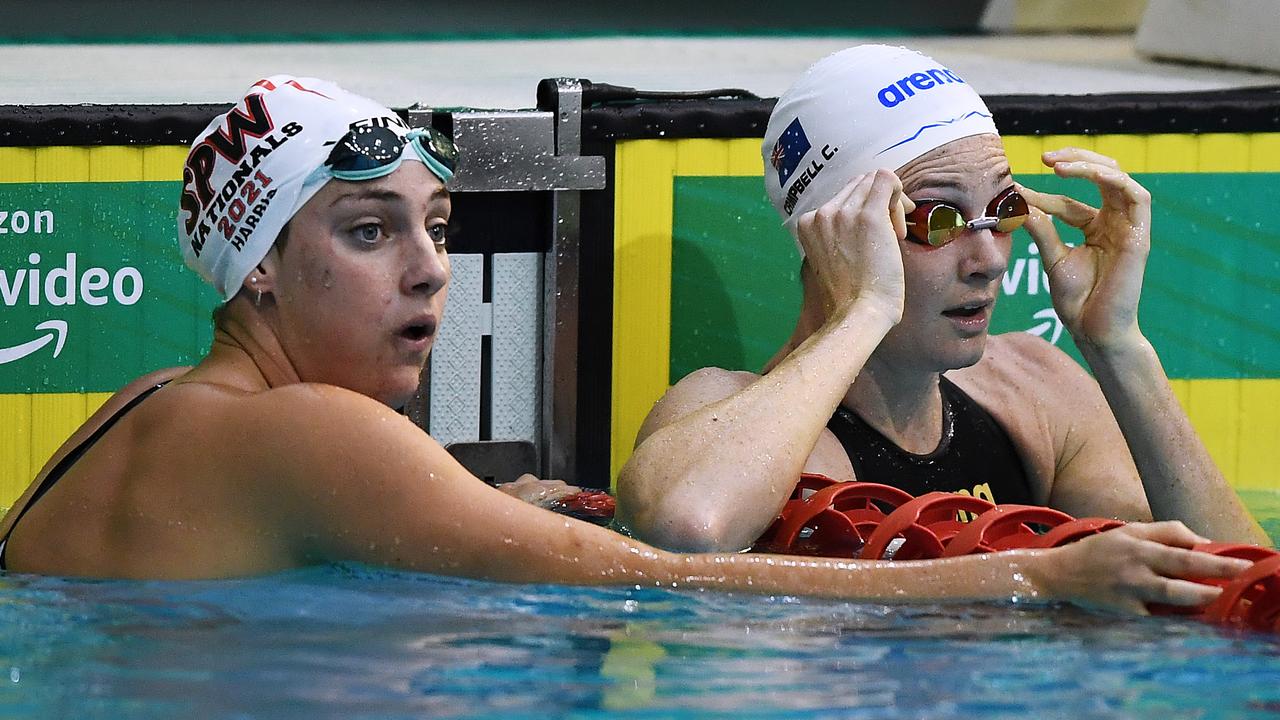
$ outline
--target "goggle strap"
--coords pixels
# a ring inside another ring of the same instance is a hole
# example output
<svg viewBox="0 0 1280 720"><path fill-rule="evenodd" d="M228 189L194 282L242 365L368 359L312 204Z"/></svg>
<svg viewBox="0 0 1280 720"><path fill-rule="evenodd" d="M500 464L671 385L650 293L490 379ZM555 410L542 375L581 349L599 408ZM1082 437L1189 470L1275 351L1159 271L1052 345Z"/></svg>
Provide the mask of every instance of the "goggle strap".
<svg viewBox="0 0 1280 720"><path fill-rule="evenodd" d="M331 174L338 179L349 181L365 181L385 176L395 171L398 167L400 162L398 157L397 160L387 164L363 170L344 171L334 170L331 169Z"/></svg>
<svg viewBox="0 0 1280 720"><path fill-rule="evenodd" d="M453 172L431 154L423 145L423 141L419 138L415 138L413 144L415 152L424 165L446 184L453 178Z"/></svg>

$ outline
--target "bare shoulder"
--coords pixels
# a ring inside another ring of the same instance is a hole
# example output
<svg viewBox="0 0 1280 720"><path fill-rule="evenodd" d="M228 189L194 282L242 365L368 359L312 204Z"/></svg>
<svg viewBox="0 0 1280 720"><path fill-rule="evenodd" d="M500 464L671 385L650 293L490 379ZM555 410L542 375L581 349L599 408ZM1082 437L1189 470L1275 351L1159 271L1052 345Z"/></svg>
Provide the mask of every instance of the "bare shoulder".
<svg viewBox="0 0 1280 720"><path fill-rule="evenodd" d="M74 449L80 446L111 418L117 415L129 404L149 389L168 382L186 373L191 368L183 366L168 368L151 372L132 381L115 393L95 411L84 422L48 460L32 484L32 491L49 471L59 463Z"/></svg>
<svg viewBox="0 0 1280 720"><path fill-rule="evenodd" d="M972 367L950 372L946 375L996 419L1009 435L1022 458L1038 502L1048 502L1062 460L1068 453L1068 440L1074 429L1110 412L1094 379L1066 353L1040 338L1026 333L1015 332L990 337L982 360Z"/></svg>
<svg viewBox="0 0 1280 720"><path fill-rule="evenodd" d="M1039 337L1027 333L1012 332L990 337L982 360L972 367L950 372L948 376L966 389L973 386L983 393L1013 394L1024 400L1046 399L1053 397L1069 398L1082 390L1096 392L1096 384L1088 373L1073 359L1063 351Z"/></svg>
<svg viewBox="0 0 1280 720"><path fill-rule="evenodd" d="M180 377L192 368L184 366L161 369L142 376L132 381L115 393L92 414L85 423L68 441L68 445L79 445L80 435L90 435L107 419L113 416L147 390L169 382Z"/></svg>
<svg viewBox="0 0 1280 720"><path fill-rule="evenodd" d="M143 404L136 420L139 435L158 447L171 443L176 438L188 439L181 454L167 453L176 464L201 469L199 475L215 472L222 481L242 480L249 486L257 485L265 474L273 478L277 487L294 479L311 485L373 462L420 453L423 446L433 443L425 432L394 410L364 395L332 385L313 383L296 383L257 392L206 381L173 384Z"/></svg>
<svg viewBox="0 0 1280 720"><path fill-rule="evenodd" d="M323 451L325 447L315 447L322 442L336 448L345 448L353 444L368 448L400 442L421 442L429 437L407 418L380 402L348 389L322 383L295 383L246 396L234 405L227 420L245 421L257 427L255 431L261 442L296 444L300 438L312 439L311 447L299 448L294 453Z"/></svg>
<svg viewBox="0 0 1280 720"><path fill-rule="evenodd" d="M750 372L729 370L713 367L707 367L695 371L684 377L667 391L647 416L637 437L637 443L663 427L696 410L729 397L758 380L761 376Z"/></svg>
<svg viewBox="0 0 1280 720"><path fill-rule="evenodd" d="M431 475L470 476L434 439L404 416L376 400L344 388L319 383L297 383L239 397L225 397L213 410L205 428L212 444L235 458L227 468L226 477L238 479L245 493L261 493L261 479L268 476L274 480L261 500L274 506L312 507L316 500L352 507L365 504L370 510L402 497L408 487Z"/></svg>

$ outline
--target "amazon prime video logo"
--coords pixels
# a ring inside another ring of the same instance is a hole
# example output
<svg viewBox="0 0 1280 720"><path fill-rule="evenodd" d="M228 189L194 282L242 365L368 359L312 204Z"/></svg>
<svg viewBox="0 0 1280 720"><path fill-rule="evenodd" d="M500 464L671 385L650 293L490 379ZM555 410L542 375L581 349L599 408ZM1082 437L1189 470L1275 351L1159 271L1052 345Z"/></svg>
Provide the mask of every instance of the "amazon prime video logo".
<svg viewBox="0 0 1280 720"><path fill-rule="evenodd" d="M61 263L45 266L40 253L32 252L26 257L26 266L14 268L0 268L0 302L6 309L23 305L36 308L46 307L58 308L80 304L97 307L113 304L132 306L142 298L144 287L143 276L138 268L127 266L113 271L100 267L80 268L77 252L65 252ZM57 357L61 352L68 332L68 322L60 319L51 319L34 325L35 331L48 331L34 339L9 346L10 338L0 338L5 347L0 347L0 364L14 362L37 352L55 340L53 356Z"/></svg>

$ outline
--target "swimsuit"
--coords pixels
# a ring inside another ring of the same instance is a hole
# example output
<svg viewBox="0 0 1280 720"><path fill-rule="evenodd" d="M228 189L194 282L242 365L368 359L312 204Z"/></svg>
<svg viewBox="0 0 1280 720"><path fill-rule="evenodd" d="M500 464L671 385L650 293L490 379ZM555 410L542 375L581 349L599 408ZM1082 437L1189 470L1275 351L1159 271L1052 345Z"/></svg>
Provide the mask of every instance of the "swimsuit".
<svg viewBox="0 0 1280 720"><path fill-rule="evenodd" d="M975 496L994 503L1034 504L1025 469L1010 437L990 414L952 382L941 376L940 381L943 415L942 438L937 448L929 454L919 455L904 451L851 410L839 406L828 425L848 454L858 481L891 485L917 496L933 491L958 492Z"/></svg>
<svg viewBox="0 0 1280 720"><path fill-rule="evenodd" d="M168 381L149 388L136 396L95 430L89 437L63 458L43 480L3 537L0 537L0 571L6 570L5 554L7 543L16 525L31 507L108 431L121 418L157 390L164 386Z"/></svg>

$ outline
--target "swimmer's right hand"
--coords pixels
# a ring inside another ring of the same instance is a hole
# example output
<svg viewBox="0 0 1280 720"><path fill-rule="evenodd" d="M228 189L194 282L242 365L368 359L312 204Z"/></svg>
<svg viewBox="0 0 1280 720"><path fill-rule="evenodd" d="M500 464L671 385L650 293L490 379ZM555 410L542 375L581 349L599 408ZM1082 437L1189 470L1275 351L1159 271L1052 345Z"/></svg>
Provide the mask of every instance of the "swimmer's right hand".
<svg viewBox="0 0 1280 720"><path fill-rule="evenodd" d="M1251 566L1249 561L1190 550L1195 544L1209 542L1176 520L1152 523L1132 523L1044 553L1042 562L1028 568L1033 581L1055 599L1066 600L1082 606L1103 608L1144 615L1149 614L1146 603L1155 603L1193 607L1209 604L1222 592L1220 588L1191 581L1183 578L1232 578Z"/></svg>
<svg viewBox="0 0 1280 720"><path fill-rule="evenodd" d="M496 489L533 505L544 508L551 508L561 498L581 492L582 488L568 484L561 480L551 479L541 479L531 474L525 473L513 482L497 484Z"/></svg>
<svg viewBox="0 0 1280 720"><path fill-rule="evenodd" d="M895 324L901 319L904 299L903 265L898 241L906 237L905 214L915 207L903 192L901 181L892 171L882 169L853 178L836 196L820 207L801 216L797 222L797 233L816 280L828 318L858 302L868 302Z"/></svg>

